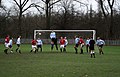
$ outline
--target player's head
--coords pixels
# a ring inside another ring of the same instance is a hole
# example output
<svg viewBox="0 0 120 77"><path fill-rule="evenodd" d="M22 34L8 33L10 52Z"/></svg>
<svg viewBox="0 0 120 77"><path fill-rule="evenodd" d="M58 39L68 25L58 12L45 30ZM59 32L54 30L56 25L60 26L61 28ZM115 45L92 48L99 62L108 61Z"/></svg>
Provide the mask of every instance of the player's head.
<svg viewBox="0 0 120 77"><path fill-rule="evenodd" d="M10 37L8 38L12 39L14 38Z"/></svg>
<svg viewBox="0 0 120 77"><path fill-rule="evenodd" d="M79 37L82 38L82 36Z"/></svg>
<svg viewBox="0 0 120 77"><path fill-rule="evenodd" d="M5 36L8 37L10 37L10 35Z"/></svg>
<svg viewBox="0 0 120 77"><path fill-rule="evenodd" d="M62 39L63 39L63 37L59 37Z"/></svg>
<svg viewBox="0 0 120 77"><path fill-rule="evenodd" d="M98 41L100 38L101 37L97 37Z"/></svg>
<svg viewBox="0 0 120 77"><path fill-rule="evenodd" d="M74 38L78 38L78 35L75 35Z"/></svg>
<svg viewBox="0 0 120 77"><path fill-rule="evenodd" d="M64 39L67 39L67 37L64 37Z"/></svg>
<svg viewBox="0 0 120 77"><path fill-rule="evenodd" d="M89 37L86 39L89 40Z"/></svg>

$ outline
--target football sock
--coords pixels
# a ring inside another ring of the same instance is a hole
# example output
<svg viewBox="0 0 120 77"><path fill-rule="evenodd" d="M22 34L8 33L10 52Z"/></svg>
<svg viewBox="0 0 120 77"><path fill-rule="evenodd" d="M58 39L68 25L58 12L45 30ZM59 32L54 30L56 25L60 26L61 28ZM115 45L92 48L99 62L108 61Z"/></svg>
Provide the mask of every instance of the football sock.
<svg viewBox="0 0 120 77"><path fill-rule="evenodd" d="M66 51L65 47L64 50L65 51Z"/></svg>
<svg viewBox="0 0 120 77"><path fill-rule="evenodd" d="M61 53L62 52L62 48L60 48Z"/></svg>
<svg viewBox="0 0 120 77"><path fill-rule="evenodd" d="M76 46L75 48L76 54L78 53L77 50Z"/></svg>
<svg viewBox="0 0 120 77"><path fill-rule="evenodd" d="M21 50L19 50L20 55L21 54Z"/></svg>

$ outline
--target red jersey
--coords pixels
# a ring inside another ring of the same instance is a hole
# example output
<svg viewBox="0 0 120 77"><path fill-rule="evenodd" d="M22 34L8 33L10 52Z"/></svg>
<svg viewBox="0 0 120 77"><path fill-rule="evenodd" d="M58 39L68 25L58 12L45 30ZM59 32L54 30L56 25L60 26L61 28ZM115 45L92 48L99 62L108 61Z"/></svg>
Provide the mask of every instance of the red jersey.
<svg viewBox="0 0 120 77"><path fill-rule="evenodd" d="M9 43L9 39L10 40L8 36L5 38L5 43Z"/></svg>
<svg viewBox="0 0 120 77"><path fill-rule="evenodd" d="M65 40L64 39L60 39L60 45L64 45L65 44Z"/></svg>
<svg viewBox="0 0 120 77"><path fill-rule="evenodd" d="M32 40L32 45L36 45L37 41L36 40Z"/></svg>
<svg viewBox="0 0 120 77"><path fill-rule="evenodd" d="M84 43L83 39L81 37L79 41L80 44Z"/></svg>

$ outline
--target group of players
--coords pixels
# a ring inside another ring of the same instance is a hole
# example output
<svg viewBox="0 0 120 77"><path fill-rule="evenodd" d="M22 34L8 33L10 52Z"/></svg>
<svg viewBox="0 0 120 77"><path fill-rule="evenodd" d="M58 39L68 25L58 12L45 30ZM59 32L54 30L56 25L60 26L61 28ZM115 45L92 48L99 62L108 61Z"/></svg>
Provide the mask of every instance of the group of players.
<svg viewBox="0 0 120 77"><path fill-rule="evenodd" d="M95 54L94 49L95 51L94 45L96 44L99 50L99 54L102 55L100 54L104 54L103 51L103 49L102 49L105 44L104 40L103 40L99 37L98 36L96 43L95 41L92 37L88 38L87 39L85 43L82 38L83 37L75 36L75 46L74 47L77 55L78 51L78 47L80 44L80 50L81 50L80 54L83 54L83 49L84 45L86 45L86 49L87 53L90 53L92 59L93 56L95 59Z"/></svg>
<svg viewBox="0 0 120 77"><path fill-rule="evenodd" d="M105 44L104 40L103 40L99 37L98 37L96 42L94 41L92 37L91 38L87 38L86 42L84 42L83 38L78 36L76 36L74 37L75 41L75 43L74 50L75 48L75 53L78 54L78 48L80 45L80 52L81 50L80 54L83 54L83 47L86 46L86 49L87 53L90 53L92 59L93 56L95 59L94 45L96 44L98 47L100 56L102 54L104 54L102 49ZM31 43L32 43L32 48L30 52L34 52L34 53L38 52L39 48L42 53L42 47L43 43L41 39L39 38L36 40L37 39L33 39ZM10 52L13 53L12 45L13 41L12 42L13 38L12 38L8 35L5 39L5 45L6 49L4 51L7 55L8 53L9 48L10 50ZM68 45L68 41L66 37L60 37L59 43L60 45L60 51L62 52L66 52L66 46ZM51 44L51 50L53 50L55 44L56 50L58 50L57 41L56 34L53 30L50 34ZM21 54L20 46L21 42L21 36L18 36L16 43L17 45L16 52L19 52Z"/></svg>
<svg viewBox="0 0 120 77"><path fill-rule="evenodd" d="M8 50L10 50L10 53L13 53L12 44L13 46L13 38L8 35L7 35L5 39L5 48L4 53L7 54L8 54ZM19 36L17 37L16 46L17 44L16 52L19 52L21 54L20 46L21 42L21 36Z"/></svg>

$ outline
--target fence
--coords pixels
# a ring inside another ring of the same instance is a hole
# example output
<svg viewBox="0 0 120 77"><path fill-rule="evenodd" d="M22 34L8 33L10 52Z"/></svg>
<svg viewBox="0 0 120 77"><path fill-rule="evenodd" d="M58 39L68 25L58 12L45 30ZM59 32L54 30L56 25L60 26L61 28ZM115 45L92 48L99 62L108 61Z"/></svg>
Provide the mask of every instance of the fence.
<svg viewBox="0 0 120 77"><path fill-rule="evenodd" d="M105 40L105 44L108 45L116 45L120 46L120 40ZM27 44L31 43L31 40L33 39L21 39L21 43L25 44L29 43ZM42 40L44 44L48 44L52 41L49 39L42 39ZM68 39L69 44L74 44L74 39ZM3 44L4 44L4 39L0 39L0 43ZM14 39L14 42L16 42L16 39Z"/></svg>

